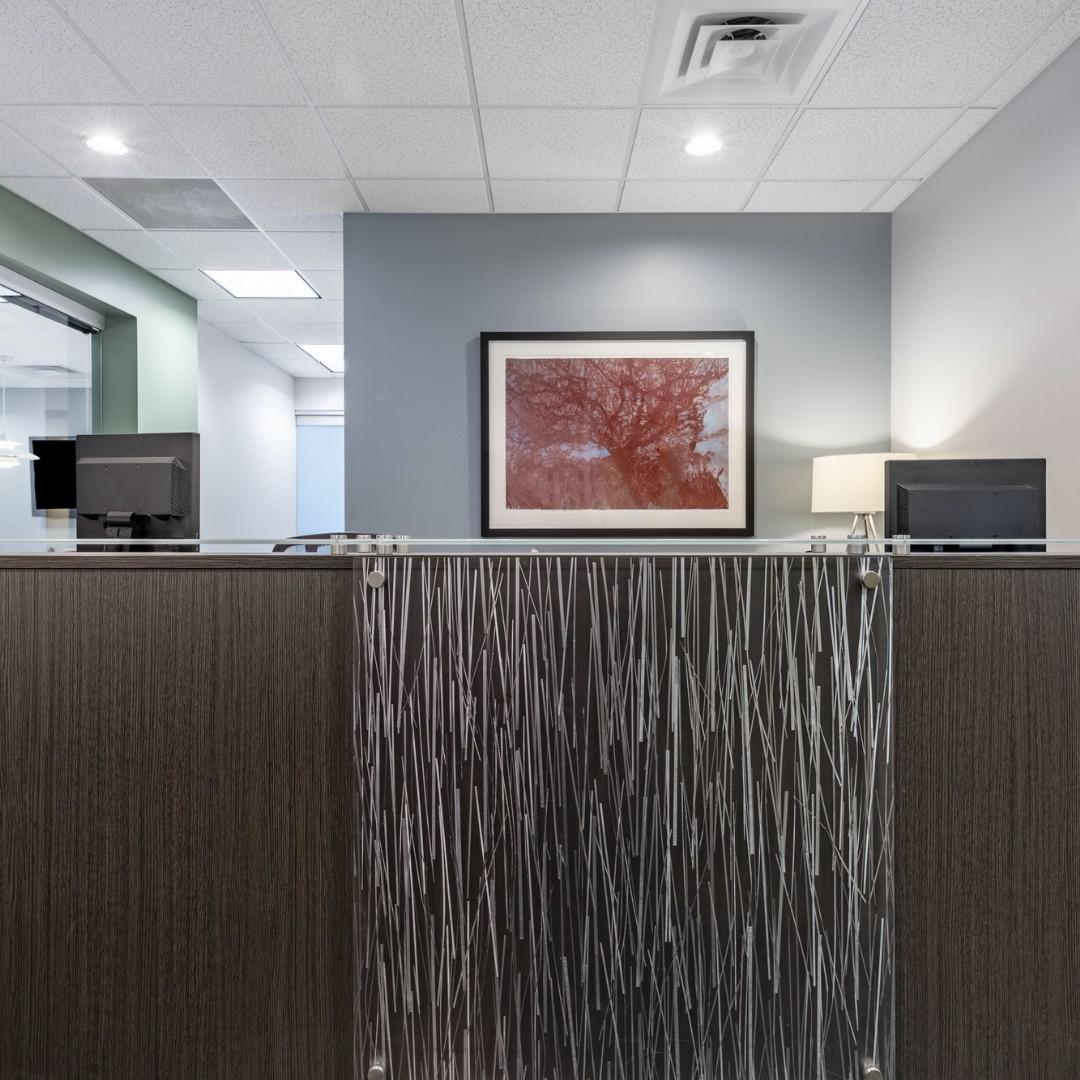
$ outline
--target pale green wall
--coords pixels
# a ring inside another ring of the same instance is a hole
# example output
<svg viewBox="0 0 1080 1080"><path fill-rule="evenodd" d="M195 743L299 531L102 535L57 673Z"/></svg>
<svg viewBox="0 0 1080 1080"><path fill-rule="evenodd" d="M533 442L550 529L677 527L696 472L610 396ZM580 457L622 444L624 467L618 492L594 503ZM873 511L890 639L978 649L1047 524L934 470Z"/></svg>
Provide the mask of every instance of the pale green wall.
<svg viewBox="0 0 1080 1080"><path fill-rule="evenodd" d="M198 358L196 301L135 264L7 190L0 188L0 261L31 278L106 314L106 329L100 340L100 360L95 365L95 428L104 431L197 431Z"/></svg>

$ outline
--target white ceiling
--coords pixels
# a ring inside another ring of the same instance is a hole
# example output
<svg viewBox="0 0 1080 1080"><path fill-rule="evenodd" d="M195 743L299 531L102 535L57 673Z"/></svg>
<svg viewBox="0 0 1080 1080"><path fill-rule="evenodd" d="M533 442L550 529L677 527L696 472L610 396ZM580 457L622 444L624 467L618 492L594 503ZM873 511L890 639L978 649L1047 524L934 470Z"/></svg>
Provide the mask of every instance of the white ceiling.
<svg viewBox="0 0 1080 1080"><path fill-rule="evenodd" d="M119 0L0 0L0 182L201 300L201 315L294 375L327 374L295 344L342 340L342 212L890 212L1080 34L1080 0L854 0L853 14L801 101L789 105L660 105L645 89L657 0ZM144 231L80 179L102 177L213 177L259 229L255 232ZM234 302L198 268L298 268L323 300ZM126 157L108 158L86 149L84 139L96 130L119 134L132 149ZM703 127L717 132L726 147L712 158L689 158L681 146ZM764 0L716 0L715 7L739 15L772 10Z"/></svg>

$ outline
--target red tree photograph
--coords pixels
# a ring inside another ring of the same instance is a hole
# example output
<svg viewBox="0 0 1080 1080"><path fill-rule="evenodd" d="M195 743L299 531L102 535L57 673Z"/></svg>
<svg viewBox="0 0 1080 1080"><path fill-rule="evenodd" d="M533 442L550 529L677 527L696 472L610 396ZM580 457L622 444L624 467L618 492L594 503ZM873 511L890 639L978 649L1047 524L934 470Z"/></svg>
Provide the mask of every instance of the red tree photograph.
<svg viewBox="0 0 1080 1080"><path fill-rule="evenodd" d="M723 358L575 358L508 358L506 362L506 506L515 509L571 510L592 509L726 509L728 505L728 360Z"/></svg>

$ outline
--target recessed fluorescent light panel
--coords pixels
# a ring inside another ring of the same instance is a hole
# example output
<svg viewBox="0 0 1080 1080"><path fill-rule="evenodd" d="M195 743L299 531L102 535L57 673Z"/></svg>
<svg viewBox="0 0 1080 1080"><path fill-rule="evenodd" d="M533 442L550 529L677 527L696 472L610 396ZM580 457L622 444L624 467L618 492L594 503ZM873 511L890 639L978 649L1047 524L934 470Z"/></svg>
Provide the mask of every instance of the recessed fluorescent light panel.
<svg viewBox="0 0 1080 1080"><path fill-rule="evenodd" d="M14 297L20 295L20 294L4 286L0 285L0 298Z"/></svg>
<svg viewBox="0 0 1080 1080"><path fill-rule="evenodd" d="M296 270L255 270L203 269L203 273L223 288L232 296L239 299L320 298L318 294Z"/></svg>
<svg viewBox="0 0 1080 1080"><path fill-rule="evenodd" d="M333 373L344 373L344 348L342 344L325 343L323 344L299 344L299 348L305 352Z"/></svg>

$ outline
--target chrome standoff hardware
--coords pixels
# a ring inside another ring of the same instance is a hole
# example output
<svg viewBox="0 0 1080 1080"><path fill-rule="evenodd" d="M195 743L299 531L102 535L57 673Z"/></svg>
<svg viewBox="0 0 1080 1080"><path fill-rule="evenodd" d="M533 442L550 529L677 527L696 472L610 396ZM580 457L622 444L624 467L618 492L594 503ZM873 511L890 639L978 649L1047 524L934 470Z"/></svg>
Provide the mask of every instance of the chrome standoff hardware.
<svg viewBox="0 0 1080 1080"><path fill-rule="evenodd" d="M881 575L879 571L868 568L863 568L859 570L857 577L861 585L868 590L873 590L878 588L881 583Z"/></svg>
<svg viewBox="0 0 1080 1080"><path fill-rule="evenodd" d="M386 1080L387 1075L385 1066L381 1060L377 1060L372 1063L367 1072L367 1080Z"/></svg>
<svg viewBox="0 0 1080 1080"><path fill-rule="evenodd" d="M384 571L380 569L375 569L367 573L366 582L369 587L375 589L381 588L385 584L386 576Z"/></svg>

